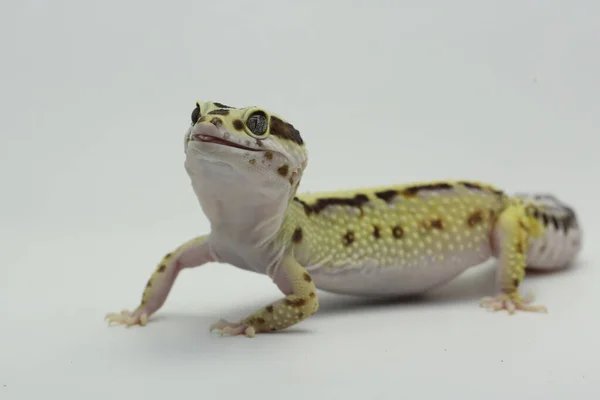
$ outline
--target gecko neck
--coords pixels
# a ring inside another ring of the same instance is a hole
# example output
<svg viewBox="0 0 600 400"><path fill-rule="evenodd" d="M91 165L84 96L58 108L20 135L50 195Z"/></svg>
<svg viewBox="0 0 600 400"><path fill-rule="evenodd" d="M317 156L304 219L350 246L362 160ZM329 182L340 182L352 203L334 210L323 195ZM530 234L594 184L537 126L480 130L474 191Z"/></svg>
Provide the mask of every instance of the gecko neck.
<svg viewBox="0 0 600 400"><path fill-rule="evenodd" d="M273 180L258 174L245 173L225 163L218 163L208 161L201 161L197 168L188 169L194 191L204 213L211 225L211 237L220 243L227 242L231 247L240 246L247 248L261 249L273 241L281 227L288 204L289 188L280 181Z"/></svg>

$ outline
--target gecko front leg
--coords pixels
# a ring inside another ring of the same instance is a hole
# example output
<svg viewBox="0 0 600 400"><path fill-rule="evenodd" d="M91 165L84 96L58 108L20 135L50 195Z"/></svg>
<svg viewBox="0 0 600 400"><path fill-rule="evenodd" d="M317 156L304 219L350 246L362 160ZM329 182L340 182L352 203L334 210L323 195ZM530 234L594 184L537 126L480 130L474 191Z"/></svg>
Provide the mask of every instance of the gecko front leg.
<svg viewBox="0 0 600 400"><path fill-rule="evenodd" d="M287 297L270 304L254 313L237 323L229 322L222 319L210 327L210 331L220 330L222 334L235 335L244 334L248 337L254 337L256 333L265 332L272 332L285 329L303 320L317 312L319 306L314 282L307 271L291 256L286 256L274 277L274 281Z"/></svg>
<svg viewBox="0 0 600 400"><path fill-rule="evenodd" d="M525 276L526 266L526 254L530 239L540 236L544 228L531 214L525 204L517 203L511 205L500 214L492 233L492 245L495 254L499 261L498 280L501 292L497 296L481 298L481 306L492 311L507 310L509 314L513 314L516 310L535 312L547 312L546 308L541 305L532 305L533 297L523 298L518 291L519 287Z"/></svg>
<svg viewBox="0 0 600 400"><path fill-rule="evenodd" d="M140 305L132 312L125 309L119 313L109 313L104 317L111 323L115 323L128 326L137 325L146 325L148 318L162 306L167 298L176 278L182 269L197 267L214 260L210 252L207 240L207 236L200 236L189 241L180 246L172 252L163 257L148 281L144 290Z"/></svg>

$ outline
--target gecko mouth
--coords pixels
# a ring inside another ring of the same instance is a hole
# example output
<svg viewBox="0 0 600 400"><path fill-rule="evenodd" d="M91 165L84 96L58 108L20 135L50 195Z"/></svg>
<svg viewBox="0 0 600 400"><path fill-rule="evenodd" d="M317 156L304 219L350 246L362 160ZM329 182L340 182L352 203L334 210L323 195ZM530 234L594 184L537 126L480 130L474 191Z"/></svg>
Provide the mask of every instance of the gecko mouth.
<svg viewBox="0 0 600 400"><path fill-rule="evenodd" d="M199 134L195 134L192 138L193 140L198 141L218 144L231 147L242 149L250 151L261 151L254 148L249 147L220 138L210 135Z"/></svg>

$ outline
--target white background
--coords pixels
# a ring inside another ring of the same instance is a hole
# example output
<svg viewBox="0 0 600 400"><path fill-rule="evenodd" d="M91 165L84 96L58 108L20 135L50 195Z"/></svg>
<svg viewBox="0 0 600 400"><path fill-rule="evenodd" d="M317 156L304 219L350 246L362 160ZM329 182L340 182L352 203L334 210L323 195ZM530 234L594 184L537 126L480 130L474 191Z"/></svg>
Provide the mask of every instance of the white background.
<svg viewBox="0 0 600 400"><path fill-rule="evenodd" d="M0 5L1 136L0 145L2 264L0 271L0 399L334 399L532 399L597 398L600 393L598 202L600 113L600 7L597 1L245 1L11 1ZM208 228L184 171L183 135L196 99L217 101L236 106L259 105L287 117L302 133L311 154L302 189L312 191L446 178L483 180L512 191L552 192L576 208L585 230L584 251L573 269L560 274L527 277L523 288L549 309L548 315L490 313L478 307L479 297L494 294L494 262L476 269L418 302L378 303L322 293L319 314L281 334L229 337L208 334L209 325L220 318L235 320L282 296L267 277L216 263L182 273L165 305L145 328L106 327L104 313L136 307L148 277L164 253Z"/></svg>

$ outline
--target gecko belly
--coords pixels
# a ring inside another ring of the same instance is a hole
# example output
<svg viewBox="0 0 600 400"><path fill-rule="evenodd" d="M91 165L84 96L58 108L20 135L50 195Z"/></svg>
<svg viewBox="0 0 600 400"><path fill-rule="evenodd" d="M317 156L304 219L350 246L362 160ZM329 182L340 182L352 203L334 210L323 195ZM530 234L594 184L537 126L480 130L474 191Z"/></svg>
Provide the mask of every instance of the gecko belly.
<svg viewBox="0 0 600 400"><path fill-rule="evenodd" d="M480 248L469 251L463 251L449 252L437 255L425 256L409 265L381 265L375 260L365 260L344 266L321 266L317 268L308 268L317 288L326 291L334 293L361 296L374 296L381 297L413 295L427 291L439 286L453 279L469 268L481 264L489 259L492 254L489 244L482 244Z"/></svg>

